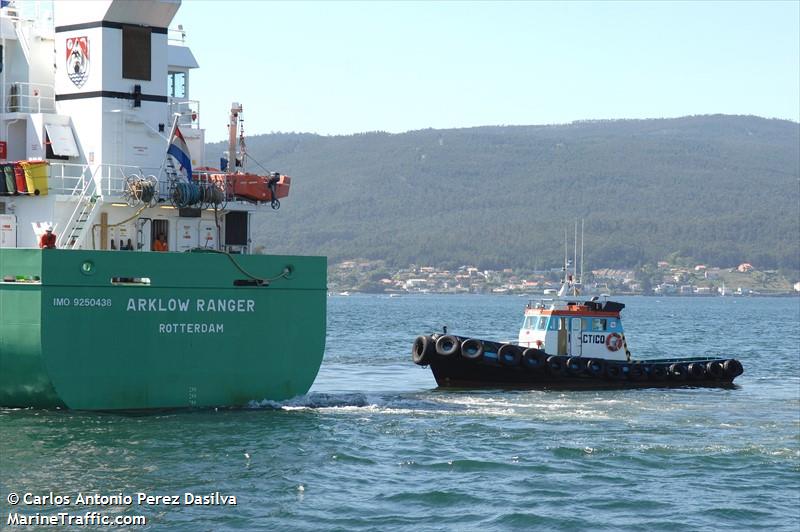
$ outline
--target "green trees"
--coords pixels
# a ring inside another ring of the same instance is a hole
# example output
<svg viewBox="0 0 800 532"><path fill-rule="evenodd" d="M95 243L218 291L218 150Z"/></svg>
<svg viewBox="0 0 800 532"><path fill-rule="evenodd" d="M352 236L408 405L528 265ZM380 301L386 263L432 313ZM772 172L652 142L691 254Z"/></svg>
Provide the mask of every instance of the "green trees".
<svg viewBox="0 0 800 532"><path fill-rule="evenodd" d="M393 267L416 263L455 267L468 264L484 268L517 267L540 269L559 265L563 259L563 232L577 217L586 219L586 257L588 266L631 267L660 260L671 254L725 267L751 261L757 268L800 269L800 127L797 123L746 116L715 115L663 120L594 121L557 126L484 127L455 130L424 130L395 135L380 133L328 137L306 134L279 134L250 137L247 150L266 167L293 176L291 193L278 213L254 232L255 241L273 252L329 255L331 262L353 257L384 260ZM222 148L212 144L206 150L212 160Z"/></svg>

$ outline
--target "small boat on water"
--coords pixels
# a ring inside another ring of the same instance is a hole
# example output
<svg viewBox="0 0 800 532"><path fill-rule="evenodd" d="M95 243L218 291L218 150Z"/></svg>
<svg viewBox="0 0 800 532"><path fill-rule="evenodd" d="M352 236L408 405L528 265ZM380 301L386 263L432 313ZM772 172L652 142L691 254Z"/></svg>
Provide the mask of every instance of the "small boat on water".
<svg viewBox="0 0 800 532"><path fill-rule="evenodd" d="M419 336L415 339L412 349L412 359L418 365L431 367L438 386L445 387L507 386L516 387L571 389L690 386L730 386L743 371L742 363L732 358L702 357L683 357L643 360L634 359L628 349L619 313L625 304L611 301L579 301L556 299L551 301L531 302L525 308L525 318L518 342L505 343L445 333Z"/></svg>
<svg viewBox="0 0 800 532"><path fill-rule="evenodd" d="M626 305L610 300L608 295L596 296L588 300L580 297L580 283L576 274L569 274L569 262L565 260L564 275L560 289L555 296L529 302L524 309L524 319L517 342L499 342L457 335L442 333L418 336L412 345L412 361L418 365L431 367L438 385L442 387L499 386L566 389L695 386L731 386L734 379L743 373L742 364L734 358L716 357L676 357L657 359L634 359L629 349L620 314Z"/></svg>

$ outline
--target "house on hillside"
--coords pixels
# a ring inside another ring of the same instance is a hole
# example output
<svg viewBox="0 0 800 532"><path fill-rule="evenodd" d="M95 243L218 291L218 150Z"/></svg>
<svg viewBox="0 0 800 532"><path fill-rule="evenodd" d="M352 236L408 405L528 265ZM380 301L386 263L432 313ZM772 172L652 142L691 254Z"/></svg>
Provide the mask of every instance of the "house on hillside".
<svg viewBox="0 0 800 532"><path fill-rule="evenodd" d="M753 270L753 266L749 263L741 263L737 268L738 272L744 273L749 272Z"/></svg>

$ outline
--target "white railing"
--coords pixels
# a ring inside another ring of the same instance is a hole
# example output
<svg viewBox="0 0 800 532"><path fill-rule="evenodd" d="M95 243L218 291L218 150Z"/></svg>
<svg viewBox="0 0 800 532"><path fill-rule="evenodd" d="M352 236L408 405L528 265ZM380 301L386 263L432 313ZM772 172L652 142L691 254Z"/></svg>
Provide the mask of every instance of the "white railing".
<svg viewBox="0 0 800 532"><path fill-rule="evenodd" d="M55 93L54 86L46 84L21 82L12 82L6 84L4 88L4 93L6 96L5 108L7 112L12 113L18 112L27 113L51 113L55 112Z"/></svg>
<svg viewBox="0 0 800 532"><path fill-rule="evenodd" d="M84 215L88 216L94 208L96 204L96 199L95 195L96 187L96 183L93 179L85 180L84 186L80 191L77 197L77 201L75 207L67 219L64 229L59 236L57 242L57 247L62 248L66 247L71 248L76 246L84 227L78 224L86 221L83 217Z"/></svg>
<svg viewBox="0 0 800 532"><path fill-rule="evenodd" d="M186 37L186 31L184 30L182 25L179 25L177 29L169 28L168 31L168 44L174 44L185 45Z"/></svg>
<svg viewBox="0 0 800 532"><path fill-rule="evenodd" d="M49 188L50 192L57 194L63 194L71 196L80 196L87 187L87 181L94 181L97 187L95 193L99 196L121 196L125 189L126 179L131 176L144 177L148 175L158 175L160 169L152 168L143 168L138 166L103 164L97 165L66 163L50 163Z"/></svg>
<svg viewBox="0 0 800 532"><path fill-rule="evenodd" d="M56 194L62 194L70 196L75 205L68 217L64 221L63 228L58 239L57 246L61 248L70 248L81 247L90 233L100 210L96 208L102 199L123 199L127 179L133 176L142 178L148 175L157 175L161 169L146 168L130 165L120 165L104 164L96 165L65 163L49 163L49 192ZM159 180L159 192L162 198L167 195L168 183Z"/></svg>
<svg viewBox="0 0 800 532"><path fill-rule="evenodd" d="M172 124L172 118L175 114L179 114L178 125L184 127L189 127L193 129L200 129L200 102L196 100L169 98L169 123Z"/></svg>

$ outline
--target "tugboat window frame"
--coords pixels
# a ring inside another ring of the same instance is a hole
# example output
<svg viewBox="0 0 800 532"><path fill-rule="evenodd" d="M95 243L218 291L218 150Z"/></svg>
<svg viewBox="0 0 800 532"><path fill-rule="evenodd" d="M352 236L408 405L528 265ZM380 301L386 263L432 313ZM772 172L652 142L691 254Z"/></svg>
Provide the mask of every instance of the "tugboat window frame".
<svg viewBox="0 0 800 532"><path fill-rule="evenodd" d="M592 318L592 331L602 332L607 330L607 320L602 318Z"/></svg>
<svg viewBox="0 0 800 532"><path fill-rule="evenodd" d="M559 329L560 320L556 317L551 317L548 324L548 330L554 331Z"/></svg>
<svg viewBox="0 0 800 532"><path fill-rule="evenodd" d="M546 330L546 325L547 317L543 316L539 318L537 326L537 330Z"/></svg>

